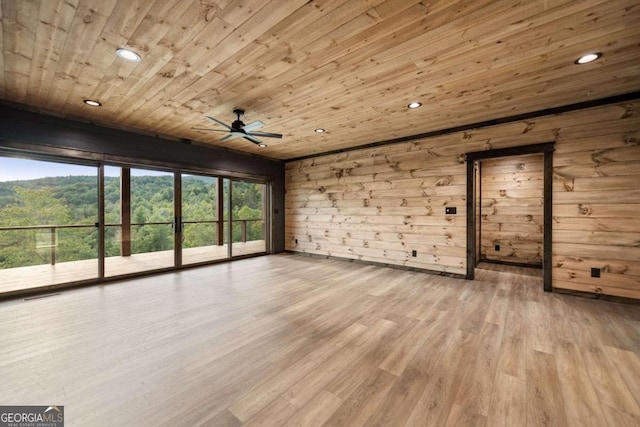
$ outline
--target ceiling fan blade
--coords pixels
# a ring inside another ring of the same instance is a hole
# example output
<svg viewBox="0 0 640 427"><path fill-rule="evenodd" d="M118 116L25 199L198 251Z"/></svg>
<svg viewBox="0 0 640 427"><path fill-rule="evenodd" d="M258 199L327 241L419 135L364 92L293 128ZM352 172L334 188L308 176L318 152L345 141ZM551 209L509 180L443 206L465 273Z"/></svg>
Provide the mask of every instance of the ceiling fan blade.
<svg viewBox="0 0 640 427"><path fill-rule="evenodd" d="M208 119L230 130L232 129L230 126L225 123L218 120L210 116L204 116Z"/></svg>
<svg viewBox="0 0 640 427"><path fill-rule="evenodd" d="M208 128L204 128L192 127L191 130L201 131L214 132L228 132L228 130L212 129Z"/></svg>
<svg viewBox="0 0 640 427"><path fill-rule="evenodd" d="M220 142L228 141L229 140L239 137L240 135L236 133L232 133L226 136L221 139L220 138Z"/></svg>
<svg viewBox="0 0 640 427"><path fill-rule="evenodd" d="M282 138L283 135L282 134L263 132L251 132L248 134L255 136L267 137L274 138Z"/></svg>
<svg viewBox="0 0 640 427"><path fill-rule="evenodd" d="M258 145L262 144L263 142L258 139L254 137L249 134L246 134L242 136L244 137L244 138Z"/></svg>
<svg viewBox="0 0 640 427"><path fill-rule="evenodd" d="M242 127L243 130L247 132L251 132L252 131L260 128L264 126L264 123L260 121L256 121L254 122L249 124Z"/></svg>

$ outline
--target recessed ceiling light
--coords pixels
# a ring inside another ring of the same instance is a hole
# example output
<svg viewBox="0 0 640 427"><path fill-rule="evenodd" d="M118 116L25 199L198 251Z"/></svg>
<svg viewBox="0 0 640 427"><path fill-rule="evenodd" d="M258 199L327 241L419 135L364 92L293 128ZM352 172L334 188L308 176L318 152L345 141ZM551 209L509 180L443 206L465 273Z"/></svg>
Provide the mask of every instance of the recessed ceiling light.
<svg viewBox="0 0 640 427"><path fill-rule="evenodd" d="M116 54L120 57L126 60L135 62L139 62L141 59L140 55L130 49L120 48L116 50Z"/></svg>
<svg viewBox="0 0 640 427"><path fill-rule="evenodd" d="M86 99L82 101L89 106L98 107L102 105L102 104L96 100Z"/></svg>
<svg viewBox="0 0 640 427"><path fill-rule="evenodd" d="M264 148L268 147L268 145L264 143L261 143L257 145L259 146L257 147Z"/></svg>
<svg viewBox="0 0 640 427"><path fill-rule="evenodd" d="M414 109L418 108L422 106L422 103L420 102L415 101L407 105L409 109Z"/></svg>
<svg viewBox="0 0 640 427"><path fill-rule="evenodd" d="M600 52L594 52L596 53L592 53L586 54L577 59L574 63L577 64L586 64L594 61L600 58L603 54Z"/></svg>
<svg viewBox="0 0 640 427"><path fill-rule="evenodd" d="M326 130L322 128L318 128L314 130L317 133L324 133L325 131Z"/></svg>

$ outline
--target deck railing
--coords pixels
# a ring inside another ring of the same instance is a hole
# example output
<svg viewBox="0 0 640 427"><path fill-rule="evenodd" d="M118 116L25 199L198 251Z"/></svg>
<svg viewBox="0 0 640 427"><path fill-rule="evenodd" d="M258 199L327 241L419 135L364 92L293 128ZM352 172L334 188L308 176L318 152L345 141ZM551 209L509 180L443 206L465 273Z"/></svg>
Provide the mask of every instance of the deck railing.
<svg viewBox="0 0 640 427"><path fill-rule="evenodd" d="M231 219L232 225L233 228L233 223L237 223L240 222L241 224L241 242L246 244L247 240L247 223L249 222L262 221L264 220L260 218L260 219Z"/></svg>
<svg viewBox="0 0 640 427"><path fill-rule="evenodd" d="M17 231L40 230L49 230L50 236L47 243L37 244L36 249L50 249L50 264L55 266L56 259L57 237L57 229L64 229L91 228L95 228L99 225L97 224L84 224L62 225L50 225L28 226L16 226L0 227L0 231Z"/></svg>
<svg viewBox="0 0 640 427"><path fill-rule="evenodd" d="M49 225L25 226L12 226L0 227L0 232L7 231L49 230L50 236L46 243L41 243L36 245L36 249L49 249L50 253L50 264L54 266L56 262L57 236L58 229L98 228L99 224L94 224ZM232 219L231 224L237 223L241 223L241 243L247 243L247 222L264 221L260 218L258 219ZM130 226L161 225L175 226L174 222L146 222L144 223L131 223ZM201 221L181 221L182 227L186 224L218 224L218 220L203 220ZM122 227L122 224L114 223L108 223L104 227Z"/></svg>

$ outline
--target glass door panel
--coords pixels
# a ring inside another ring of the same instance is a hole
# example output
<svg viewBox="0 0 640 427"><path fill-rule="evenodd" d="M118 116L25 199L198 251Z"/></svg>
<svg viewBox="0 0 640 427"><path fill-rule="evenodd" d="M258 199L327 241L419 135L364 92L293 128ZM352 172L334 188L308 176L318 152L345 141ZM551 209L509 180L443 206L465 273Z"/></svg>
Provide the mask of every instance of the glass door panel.
<svg viewBox="0 0 640 427"><path fill-rule="evenodd" d="M104 202L105 234L105 259L121 257L122 244L121 221L122 194L121 189L121 168L112 166L104 166ZM112 275L116 274L111 271Z"/></svg>
<svg viewBox="0 0 640 427"><path fill-rule="evenodd" d="M93 279L98 277L98 180L98 168L93 166L0 157L0 293Z"/></svg>
<svg viewBox="0 0 640 427"><path fill-rule="evenodd" d="M182 174L182 263L185 265L227 258L228 251L223 238L224 234L218 219L222 206L218 206L218 178L214 177Z"/></svg>
<svg viewBox="0 0 640 427"><path fill-rule="evenodd" d="M141 169L105 168L105 276L121 275L171 267L175 266L174 247L174 173ZM111 182L115 178L119 184L120 197L119 206L110 206L108 200L116 200L116 185ZM115 217L119 207L118 223L109 221Z"/></svg>
<svg viewBox="0 0 640 427"><path fill-rule="evenodd" d="M258 183L238 181L233 180L232 183L231 194L232 234L232 255L236 256L266 252L266 246L264 212L264 203L265 185Z"/></svg>

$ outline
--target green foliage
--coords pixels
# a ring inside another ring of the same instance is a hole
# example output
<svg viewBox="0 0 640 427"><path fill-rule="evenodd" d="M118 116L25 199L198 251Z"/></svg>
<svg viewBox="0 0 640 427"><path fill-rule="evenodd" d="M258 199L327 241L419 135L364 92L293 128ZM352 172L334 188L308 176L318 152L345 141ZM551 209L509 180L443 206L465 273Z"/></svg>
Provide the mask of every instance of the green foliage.
<svg viewBox="0 0 640 427"><path fill-rule="evenodd" d="M119 178L111 177L105 177L105 220L106 224L112 224L119 223L120 219L120 182ZM96 187L94 187L94 191L96 191Z"/></svg>
<svg viewBox="0 0 640 427"><path fill-rule="evenodd" d="M0 182L0 227L56 225L92 225L98 221L98 185L96 176L67 176L18 181ZM165 222L172 223L174 219L173 196L173 176L132 176L131 181L131 223ZM10 268L51 262L51 230L47 229L0 231L0 268ZM246 241L263 239L262 202L262 185L242 182L233 182L231 209L233 242L242 242L244 223L246 223ZM215 178L195 176L184 176L182 182L182 195L183 221L215 221L217 217L217 201L218 193ZM56 262L97 258L98 235L96 227L81 228L58 228L54 233ZM120 256L120 227L108 224L120 224L120 182L118 177L105 177L105 256ZM132 225L132 253L142 253L174 249L172 224L156 225ZM183 233L183 248L217 245L218 240L216 223L184 224ZM223 185L223 198L227 199L228 187ZM228 217L225 207L224 218Z"/></svg>
<svg viewBox="0 0 640 427"><path fill-rule="evenodd" d="M16 202L5 207L0 212L0 225L5 226L16 226L62 224L70 224L72 215L70 210L64 202L56 197L52 189L48 187L37 189L28 189L16 187L14 191L16 196L15 198Z"/></svg>
<svg viewBox="0 0 640 427"><path fill-rule="evenodd" d="M259 184L243 182L232 182L232 218L234 221L232 229L232 241L235 243L243 241L243 227L246 227L246 240L249 241L263 239L263 221L256 221L262 219L262 186ZM236 221L237 220L249 220L247 221Z"/></svg>
<svg viewBox="0 0 640 427"><path fill-rule="evenodd" d="M91 218L97 218L97 188L98 182L96 176L69 176L67 177L52 177L20 181L16 181L0 182L0 211L4 210L7 206L18 204L22 202L20 193L16 190L40 190L48 188L55 199L62 201L64 205L68 207L73 223L78 224L91 224L96 221ZM6 224L0 224L2 226Z"/></svg>
<svg viewBox="0 0 640 427"><path fill-rule="evenodd" d="M56 245L56 261L64 261L95 258L97 254L97 235L94 228L52 229L45 228L34 230L17 230L1 231L0 236L0 268L9 268L19 266L36 265L51 261L51 246ZM0 226L63 225L69 225L73 223L73 213L63 200L58 199L54 190L49 187L34 189L15 187L14 192L14 203L9 204L0 209Z"/></svg>
<svg viewBox="0 0 640 427"><path fill-rule="evenodd" d="M173 249L173 233L170 225L162 224L164 225L155 225L133 226L132 229L132 253L135 254L160 251Z"/></svg>

